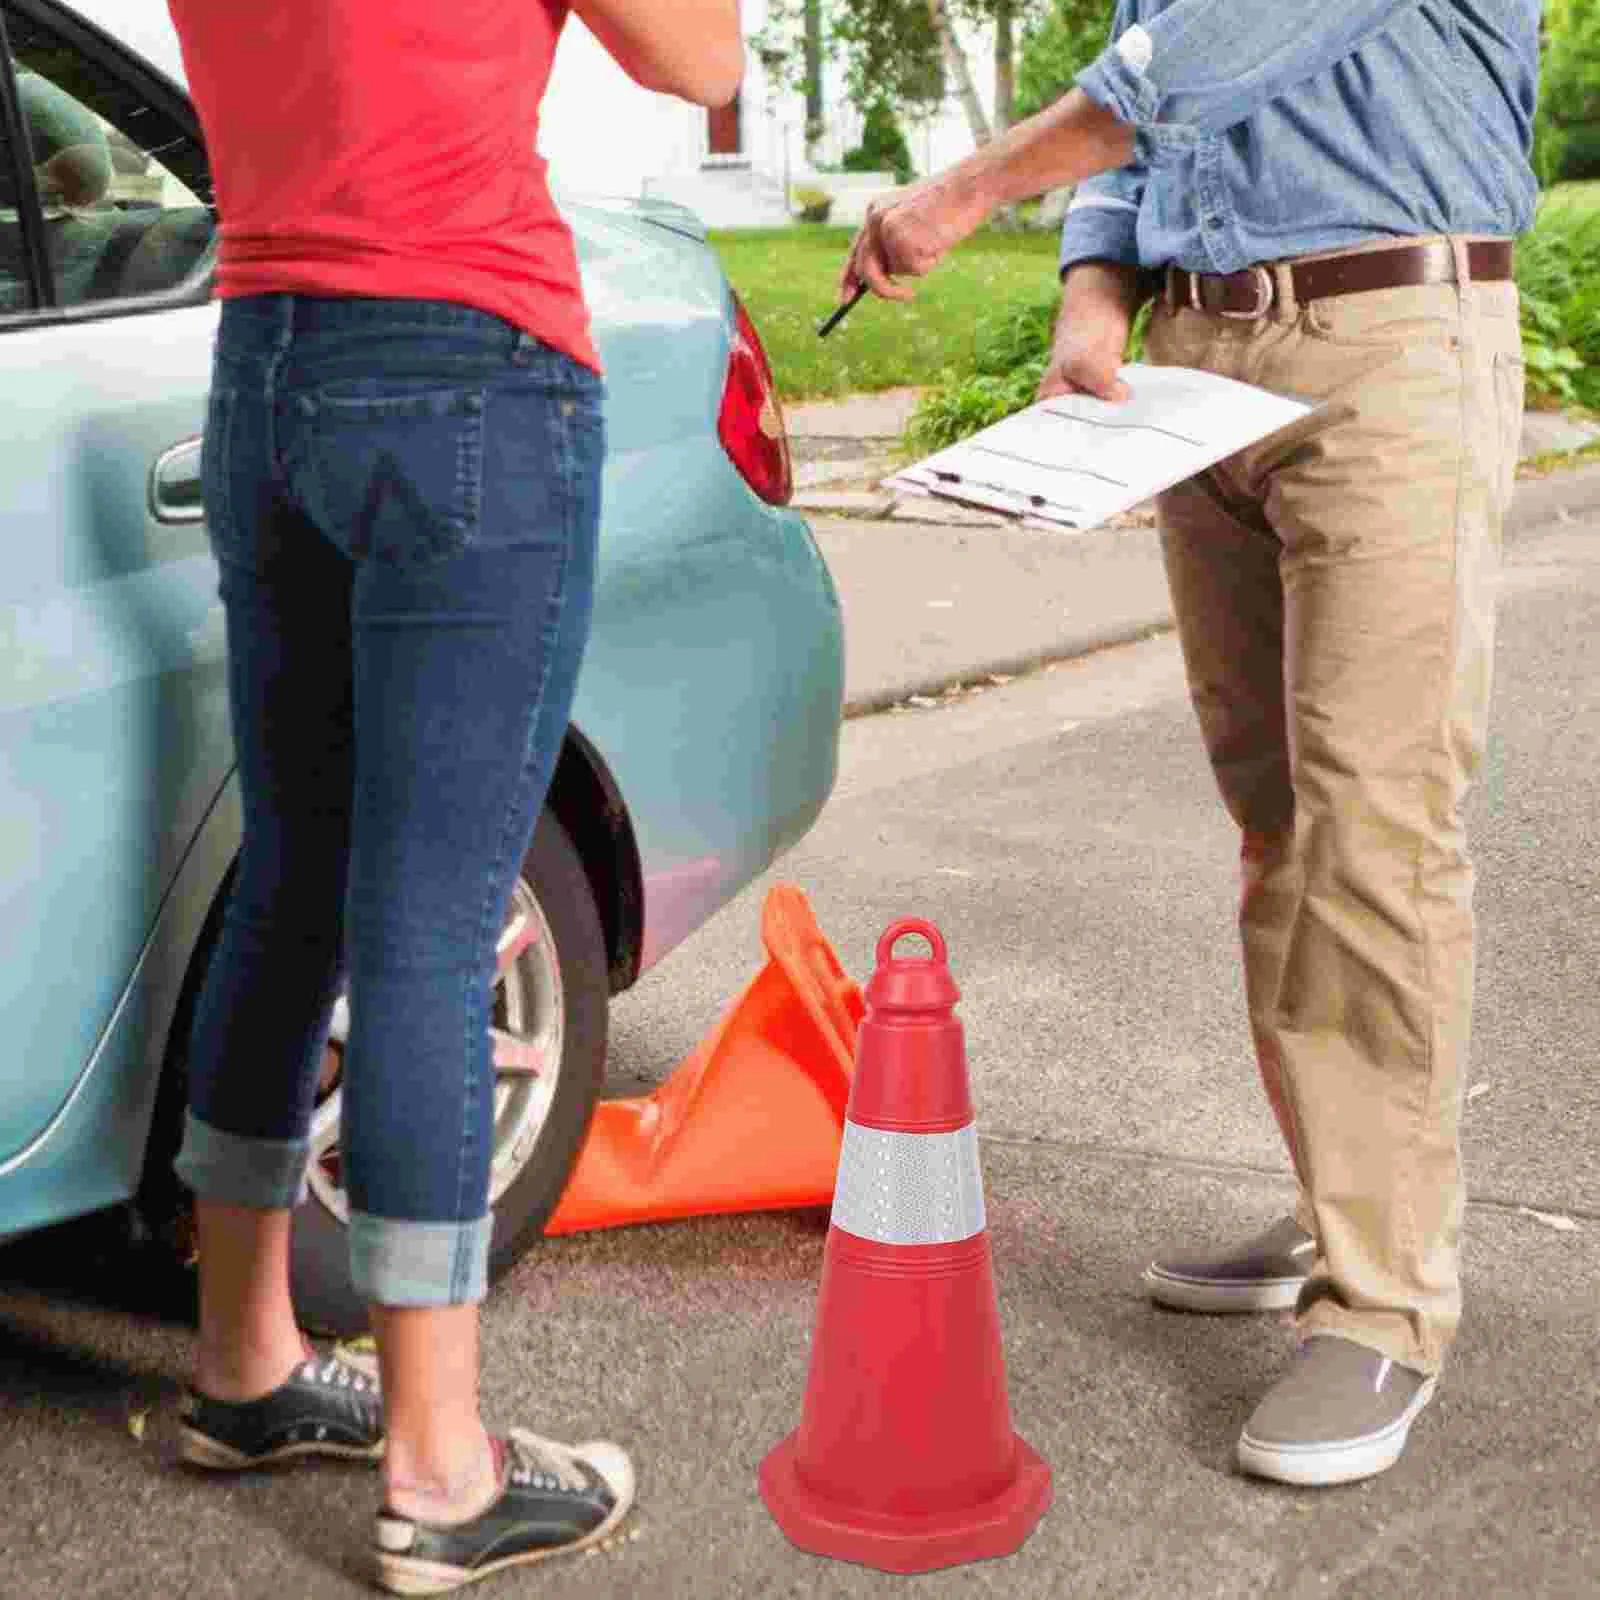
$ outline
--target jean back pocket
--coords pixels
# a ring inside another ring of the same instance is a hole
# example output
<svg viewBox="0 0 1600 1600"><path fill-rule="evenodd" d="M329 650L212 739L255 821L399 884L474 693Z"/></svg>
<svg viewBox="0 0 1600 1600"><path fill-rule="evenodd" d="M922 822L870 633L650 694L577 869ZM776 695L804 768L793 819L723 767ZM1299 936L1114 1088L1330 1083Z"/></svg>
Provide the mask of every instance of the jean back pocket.
<svg viewBox="0 0 1600 1600"><path fill-rule="evenodd" d="M293 446L286 451L294 494L326 535L356 561L373 559L403 566L427 565L459 553L473 540L481 516L486 395L484 387L418 386L373 379L332 385L292 396Z"/></svg>

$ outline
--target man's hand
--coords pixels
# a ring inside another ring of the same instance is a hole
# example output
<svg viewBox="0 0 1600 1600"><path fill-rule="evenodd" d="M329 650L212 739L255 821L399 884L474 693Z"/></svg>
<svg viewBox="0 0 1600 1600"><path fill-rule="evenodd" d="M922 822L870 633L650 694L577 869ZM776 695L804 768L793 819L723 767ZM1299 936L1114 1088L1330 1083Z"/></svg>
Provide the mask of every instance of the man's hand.
<svg viewBox="0 0 1600 1600"><path fill-rule="evenodd" d="M944 171L871 205L840 276L840 301L845 303L862 284L883 298L904 302L915 296L913 286L897 279L925 277L953 247L967 238L1000 207L1126 163L1135 155L1133 129L1074 87L1059 100Z"/></svg>
<svg viewBox="0 0 1600 1600"><path fill-rule="evenodd" d="M1085 262L1068 272L1049 362L1036 396L1042 401L1059 395L1084 394L1108 401L1124 401L1132 396L1128 385L1118 377L1138 302L1136 270L1100 262Z"/></svg>
<svg viewBox="0 0 1600 1600"><path fill-rule="evenodd" d="M880 297L903 302L914 298L915 288L896 279L925 277L960 242L977 229L990 213L971 185L936 178L895 191L869 204L867 216L853 242L840 276L840 300L846 300L862 283Z"/></svg>

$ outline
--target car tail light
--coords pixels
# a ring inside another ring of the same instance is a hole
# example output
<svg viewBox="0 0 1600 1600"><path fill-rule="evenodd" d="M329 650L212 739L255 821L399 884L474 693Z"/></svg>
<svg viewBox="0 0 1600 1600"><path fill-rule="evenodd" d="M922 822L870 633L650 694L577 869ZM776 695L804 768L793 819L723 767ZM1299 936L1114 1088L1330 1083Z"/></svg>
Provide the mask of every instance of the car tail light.
<svg viewBox="0 0 1600 1600"><path fill-rule="evenodd" d="M766 352L746 309L734 295L735 328L719 419L719 436L729 458L756 494L772 505L785 505L790 500L793 487L789 448L781 409Z"/></svg>

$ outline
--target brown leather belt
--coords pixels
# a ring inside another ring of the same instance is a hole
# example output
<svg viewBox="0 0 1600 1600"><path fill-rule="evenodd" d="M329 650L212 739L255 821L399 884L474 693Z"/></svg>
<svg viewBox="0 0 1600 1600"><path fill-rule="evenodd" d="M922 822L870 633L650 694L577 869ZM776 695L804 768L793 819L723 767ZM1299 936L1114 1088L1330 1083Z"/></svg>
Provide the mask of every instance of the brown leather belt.
<svg viewBox="0 0 1600 1600"><path fill-rule="evenodd" d="M1287 263L1297 304L1352 293L1455 281L1455 259L1449 241L1438 240L1408 246L1384 247L1321 260ZM1195 273L1174 266L1167 269L1166 294L1169 304L1234 319L1254 320L1270 312L1276 297L1276 276L1268 265L1259 264L1228 275ZM1505 281L1513 276L1513 246L1510 240L1478 240L1466 244L1469 274L1474 282Z"/></svg>

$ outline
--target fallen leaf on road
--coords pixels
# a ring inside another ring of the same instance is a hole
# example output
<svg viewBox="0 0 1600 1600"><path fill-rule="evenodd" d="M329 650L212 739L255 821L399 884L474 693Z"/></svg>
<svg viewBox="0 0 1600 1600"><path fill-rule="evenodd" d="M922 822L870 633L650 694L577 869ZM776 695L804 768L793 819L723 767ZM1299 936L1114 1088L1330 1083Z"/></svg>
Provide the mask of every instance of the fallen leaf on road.
<svg viewBox="0 0 1600 1600"><path fill-rule="evenodd" d="M1520 1212L1552 1230L1560 1232L1579 1232L1579 1223L1567 1215L1548 1213L1524 1206L1519 1208Z"/></svg>
<svg viewBox="0 0 1600 1600"><path fill-rule="evenodd" d="M127 1425L130 1433L136 1441L142 1441L145 1435L149 1412L147 1408L130 1412Z"/></svg>
<svg viewBox="0 0 1600 1600"><path fill-rule="evenodd" d="M1489 1083L1481 1082L1474 1085L1467 1091L1466 1099L1469 1103L1487 1093L1490 1087Z"/></svg>

